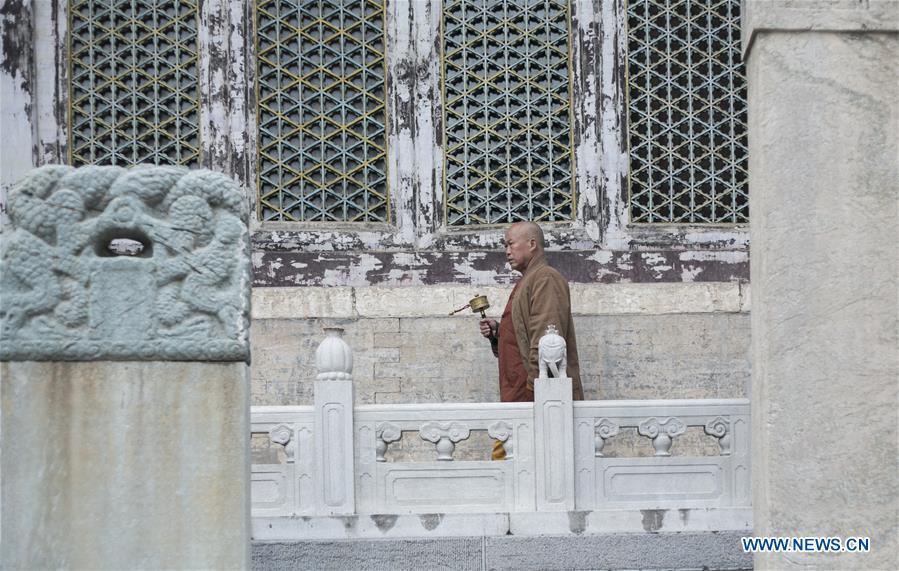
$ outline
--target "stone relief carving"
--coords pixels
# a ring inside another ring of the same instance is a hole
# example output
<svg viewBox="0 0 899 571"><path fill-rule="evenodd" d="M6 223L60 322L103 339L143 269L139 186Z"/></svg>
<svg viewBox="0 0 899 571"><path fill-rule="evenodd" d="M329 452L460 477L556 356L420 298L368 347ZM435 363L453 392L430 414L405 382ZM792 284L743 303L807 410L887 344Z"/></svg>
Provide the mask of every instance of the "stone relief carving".
<svg viewBox="0 0 899 571"><path fill-rule="evenodd" d="M376 462L386 462L385 455L389 444L400 440L401 436L401 430L394 424L387 422L383 422L377 425L376 434Z"/></svg>
<svg viewBox="0 0 899 571"><path fill-rule="evenodd" d="M730 420L720 416L708 421L704 427L705 434L718 438L720 453L723 456L730 456L732 439L730 428Z"/></svg>
<svg viewBox="0 0 899 571"><path fill-rule="evenodd" d="M460 423L456 422L447 423L443 424L435 422L429 422L424 424L420 427L419 434L422 439L436 444L438 455L437 460L448 461L453 460L453 455L455 448L455 443L468 439L470 435L470 431L468 427Z"/></svg>
<svg viewBox="0 0 899 571"><path fill-rule="evenodd" d="M606 440L611 438L619 434L620 428L618 424L606 418L603 418L596 421L594 427L594 433L595 457L603 457L603 453L602 453Z"/></svg>
<svg viewBox="0 0 899 571"><path fill-rule="evenodd" d="M9 191L8 203L11 226L5 230L0 265L0 360L172 360L249 361L249 302L251 278L245 195L232 180L217 172L170 167L73 167L53 165L35 169Z"/></svg>
<svg viewBox="0 0 899 571"><path fill-rule="evenodd" d="M502 442L506 457L506 459L510 459L514 458L514 441L511 437L513 434L513 429L511 425L504 421L497 421L488 426L488 436Z"/></svg>
<svg viewBox="0 0 899 571"><path fill-rule="evenodd" d="M270 430L269 435L271 442L284 446L287 464L295 462L295 457L296 443L293 438L293 432L291 428L285 425L278 425Z"/></svg>
<svg viewBox="0 0 899 571"><path fill-rule="evenodd" d="M559 335L555 325L548 325L546 332L540 339L538 343L539 378L548 378L548 373L550 370L555 378L561 378L566 377L567 359L567 349L565 339Z"/></svg>
<svg viewBox="0 0 899 571"><path fill-rule="evenodd" d="M642 421L638 427L638 434L651 438L653 446L655 450L655 456L670 456L670 450L673 438L686 432L686 423L675 417L671 417L659 422L658 418L652 417Z"/></svg>

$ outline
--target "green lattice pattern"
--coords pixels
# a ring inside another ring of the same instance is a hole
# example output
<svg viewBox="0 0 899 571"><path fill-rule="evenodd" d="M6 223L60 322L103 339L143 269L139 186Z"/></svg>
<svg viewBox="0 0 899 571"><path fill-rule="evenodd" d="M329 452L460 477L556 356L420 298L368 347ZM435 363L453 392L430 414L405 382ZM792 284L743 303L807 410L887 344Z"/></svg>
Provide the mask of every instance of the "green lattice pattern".
<svg viewBox="0 0 899 571"><path fill-rule="evenodd" d="M443 11L443 84L446 112L446 204L448 225L493 224L524 220L547 221L571 220L574 216L572 137L570 112L568 0L446 0Z"/></svg>
<svg viewBox="0 0 899 571"><path fill-rule="evenodd" d="M198 86L197 3L193 0L70 0L70 136L71 162L76 166L90 164L125 166L140 163L194 165L199 162L199 90Z"/></svg>
<svg viewBox="0 0 899 571"><path fill-rule="evenodd" d="M259 165L260 219L278 221L388 221L388 194L386 173L384 0L259 0L256 11L259 107Z"/></svg>
<svg viewBox="0 0 899 571"><path fill-rule="evenodd" d="M740 0L630 0L628 7L628 66L630 174L630 220L639 223L748 223L748 206L745 72L740 57Z"/></svg>

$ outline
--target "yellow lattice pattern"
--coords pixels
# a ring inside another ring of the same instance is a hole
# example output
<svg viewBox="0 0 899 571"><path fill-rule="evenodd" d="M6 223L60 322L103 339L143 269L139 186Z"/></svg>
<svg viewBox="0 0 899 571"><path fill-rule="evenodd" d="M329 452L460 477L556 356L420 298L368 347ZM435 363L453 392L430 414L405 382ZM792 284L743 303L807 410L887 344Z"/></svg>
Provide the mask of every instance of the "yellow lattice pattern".
<svg viewBox="0 0 899 571"><path fill-rule="evenodd" d="M443 12L443 85L446 109L446 210L448 225L493 224L522 220L557 221L574 219L573 150L570 111L569 30L568 0L446 0Z"/></svg>
<svg viewBox="0 0 899 571"><path fill-rule="evenodd" d="M748 222L748 206L745 73L740 57L739 20L740 0L630 0L628 7L628 91L630 170L630 222L649 223L731 224Z"/></svg>
<svg viewBox="0 0 899 571"><path fill-rule="evenodd" d="M278 221L387 221L389 217L386 172L384 18L384 5L382 0L258 0L256 9L259 113L259 165L260 219Z"/></svg>
<svg viewBox="0 0 899 571"><path fill-rule="evenodd" d="M130 165L141 163L193 165L199 163L199 108L197 26L197 3L192 0L69 0L70 90L70 151L72 164Z"/></svg>

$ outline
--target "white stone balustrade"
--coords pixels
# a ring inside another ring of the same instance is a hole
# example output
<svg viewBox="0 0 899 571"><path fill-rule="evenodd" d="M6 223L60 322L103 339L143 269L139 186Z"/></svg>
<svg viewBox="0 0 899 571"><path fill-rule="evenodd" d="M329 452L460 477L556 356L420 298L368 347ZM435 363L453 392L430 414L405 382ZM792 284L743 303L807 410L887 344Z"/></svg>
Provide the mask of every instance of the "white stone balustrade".
<svg viewBox="0 0 899 571"><path fill-rule="evenodd" d="M677 506L684 508L748 506L750 501L749 404L747 399L705 399L701 400L658 400L580 401L574 403L576 494L576 509L622 508L661 509ZM604 455L605 443L625 429L635 429L638 434L652 440L654 456L614 458ZM694 427L717 439L719 454L715 456L676 456L671 454L672 443L690 427Z"/></svg>
<svg viewBox="0 0 899 571"><path fill-rule="evenodd" d="M535 380L535 403L501 403L352 405L352 353L335 331L322 343L319 378L315 383L314 407L252 407L252 431L285 448L281 464L253 464L253 515L259 521L294 515L320 517L361 514L546 514L596 510L721 509L723 521L740 520L749 510L749 407L747 399L713 400L573 401L569 377L546 377ZM504 444L507 460L453 460L454 445L479 429ZM389 461L386 455L389 445L400 440L404 432L417 433L421 439L434 443L438 454L434 461ZM691 426L718 440L718 456L671 456L672 445ZM647 457L611 457L603 451L626 428L652 440L655 455ZM547 360L546 374L564 371L564 362Z"/></svg>
<svg viewBox="0 0 899 571"><path fill-rule="evenodd" d="M533 404L529 403L461 403L457 404L416 404L362 405L355 408L354 420L356 444L356 486L359 513L448 513L534 511L536 473L533 438L534 434ZM506 461L489 461L489 450L484 451L484 460L453 460L451 448L477 430L486 431L515 453ZM438 454L434 461L383 461L379 450L386 450L388 444L399 439L401 432L418 433L421 439L437 444Z"/></svg>

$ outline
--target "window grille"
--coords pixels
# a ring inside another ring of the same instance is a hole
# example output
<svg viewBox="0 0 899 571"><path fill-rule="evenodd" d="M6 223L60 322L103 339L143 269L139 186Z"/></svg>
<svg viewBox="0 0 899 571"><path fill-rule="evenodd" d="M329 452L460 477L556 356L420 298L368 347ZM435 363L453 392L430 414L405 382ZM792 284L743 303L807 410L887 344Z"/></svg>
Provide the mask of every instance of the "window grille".
<svg viewBox="0 0 899 571"><path fill-rule="evenodd" d="M199 162L199 91L198 87L197 2L190 0L69 0L70 92L70 143L71 163L76 166L91 164L128 166L139 163L194 165Z"/></svg>
<svg viewBox="0 0 899 571"><path fill-rule="evenodd" d="M630 221L637 223L748 223L746 111L746 87L744 67L740 59L740 0L629 0L627 11L628 25L628 96L630 167Z"/></svg>
<svg viewBox="0 0 899 571"><path fill-rule="evenodd" d="M260 218L273 221L389 221L386 169L385 98L385 27L384 0L258 0L256 8Z"/></svg>
<svg viewBox="0 0 899 571"><path fill-rule="evenodd" d="M574 219L573 163L570 94L568 0L445 0L442 23L443 81L445 108L445 184L447 224L451 226L506 223L523 220L561 221Z"/></svg>

